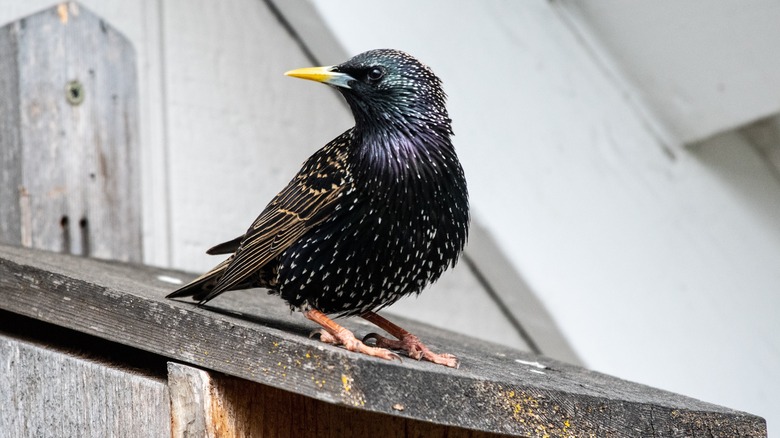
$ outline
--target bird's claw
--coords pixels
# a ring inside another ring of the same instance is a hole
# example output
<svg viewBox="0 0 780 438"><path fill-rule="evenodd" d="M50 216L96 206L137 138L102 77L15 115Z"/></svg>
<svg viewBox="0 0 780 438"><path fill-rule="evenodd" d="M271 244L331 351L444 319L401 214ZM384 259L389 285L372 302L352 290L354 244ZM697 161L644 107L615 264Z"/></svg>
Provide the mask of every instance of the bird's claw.
<svg viewBox="0 0 780 438"><path fill-rule="evenodd" d="M362 340L365 344L367 341L373 340L374 341L374 345L378 345L378 343L382 342L389 341L388 339L374 332L373 332L366 334L362 339Z"/></svg>
<svg viewBox="0 0 780 438"><path fill-rule="evenodd" d="M372 332L363 337L364 343L370 340L374 341L374 346L378 348L398 350L404 351L409 357L416 360L420 360L424 359L433 363L444 365L453 368L459 368L459 361L456 356L448 353L442 353L440 354L434 353L423 344L416 336L409 334L404 336L398 340L388 338Z"/></svg>
<svg viewBox="0 0 780 438"><path fill-rule="evenodd" d="M311 332L308 337L311 339L318 337L321 342L333 345L338 345L339 343L337 339L329 333L323 329L318 329Z"/></svg>

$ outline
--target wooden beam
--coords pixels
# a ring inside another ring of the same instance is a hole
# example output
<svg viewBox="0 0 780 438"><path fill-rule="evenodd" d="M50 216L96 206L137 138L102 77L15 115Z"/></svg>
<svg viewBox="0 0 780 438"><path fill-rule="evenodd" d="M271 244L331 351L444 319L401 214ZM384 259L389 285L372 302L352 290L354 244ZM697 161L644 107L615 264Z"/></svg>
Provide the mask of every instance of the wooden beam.
<svg viewBox="0 0 780 438"><path fill-rule="evenodd" d="M71 351L64 351L23 340L0 333L0 434L5 437L101 437L116 436L139 437L145 436L164 437L170 435L170 408L167 383L164 378L148 375L89 358Z"/></svg>
<svg viewBox="0 0 780 438"><path fill-rule="evenodd" d="M523 436L665 436L766 437L766 423L762 418L587 370L572 365L403 320L397 322L418 335L431 347L456 354L461 360L460 370L407 359L400 363L366 357L307 338L314 327L277 298L255 290L227 293L203 308L162 298L190 275L168 270L87 259L28 249L0 246L0 308L168 357L172 359L350 409L466 429ZM362 335L376 329L347 318L343 324Z"/></svg>
<svg viewBox="0 0 780 438"><path fill-rule="evenodd" d="M465 429L367 411L328 403L287 391L221 374L209 372L181 364L169 362L169 384L172 397L172 411L173 437L201 436L208 437L251 436L340 438L359 437L418 437L487 438L507 435ZM405 408L399 403L394 409L401 411Z"/></svg>

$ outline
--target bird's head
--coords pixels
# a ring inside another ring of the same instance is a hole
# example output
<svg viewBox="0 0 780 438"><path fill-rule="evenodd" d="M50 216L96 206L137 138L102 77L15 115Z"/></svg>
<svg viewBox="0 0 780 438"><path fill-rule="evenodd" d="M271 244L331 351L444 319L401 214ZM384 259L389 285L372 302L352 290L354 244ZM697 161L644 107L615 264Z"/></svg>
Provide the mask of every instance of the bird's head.
<svg viewBox="0 0 780 438"><path fill-rule="evenodd" d="M352 110L358 130L379 130L386 128L408 132L434 132L443 136L451 135L450 122L445 104L446 96L441 87L441 81L428 67L413 57L401 51L389 49L378 49L362 53L339 65L331 66L306 68L289 71L286 75L320 82L336 87L346 99Z"/></svg>

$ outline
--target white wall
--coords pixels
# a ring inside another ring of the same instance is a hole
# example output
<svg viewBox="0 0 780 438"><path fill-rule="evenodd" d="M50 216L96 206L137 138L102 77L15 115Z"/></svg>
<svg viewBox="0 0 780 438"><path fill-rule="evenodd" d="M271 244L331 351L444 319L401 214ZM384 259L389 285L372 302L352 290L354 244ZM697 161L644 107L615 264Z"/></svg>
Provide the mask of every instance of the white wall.
<svg viewBox="0 0 780 438"><path fill-rule="evenodd" d="M382 46L403 49L426 61L443 79L450 101L457 147L467 172L474 209L543 301L588 366L615 375L765 416L772 428L780 423L780 293L780 184L754 149L737 134L725 134L691 149L665 145L653 124L665 128L662 120L649 120L593 51L561 16L560 5L542 0L461 2L443 0L379 2L314 0L315 5L351 54ZM698 50L720 50L709 45Z"/></svg>
<svg viewBox="0 0 780 438"><path fill-rule="evenodd" d="M773 0L751 0L747 8L743 2L728 0L645 0L639 1L607 0L592 1L560 0L574 19L578 19L594 34L636 86L636 90L675 137L686 143L703 139L723 130L733 128L780 111L780 53L777 49L777 42L780 37L780 2Z"/></svg>

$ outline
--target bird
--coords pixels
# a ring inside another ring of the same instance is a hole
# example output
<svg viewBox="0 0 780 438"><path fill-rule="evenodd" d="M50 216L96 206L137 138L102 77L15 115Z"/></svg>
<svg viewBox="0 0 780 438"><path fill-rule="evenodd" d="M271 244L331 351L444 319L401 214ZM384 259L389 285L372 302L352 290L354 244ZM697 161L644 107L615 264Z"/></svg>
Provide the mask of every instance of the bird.
<svg viewBox="0 0 780 438"><path fill-rule="evenodd" d="M321 341L374 357L391 360L400 359L395 350L415 359L458 368L460 360L450 353L434 353L414 335L376 313L405 296L417 294L440 277L445 270L455 266L468 240L470 218L468 192L464 171L451 140L453 133L441 81L426 65L405 52L392 49L376 49L361 53L338 65L303 68L285 72L287 76L320 82L338 90L350 109L356 124L310 156L290 182L272 199L243 235L207 250L208 255L230 255L211 270L166 296L170 298L191 297L202 305L226 291L263 287L322 328L315 332ZM361 340L333 319L357 315L388 332L394 339L371 332Z"/></svg>

